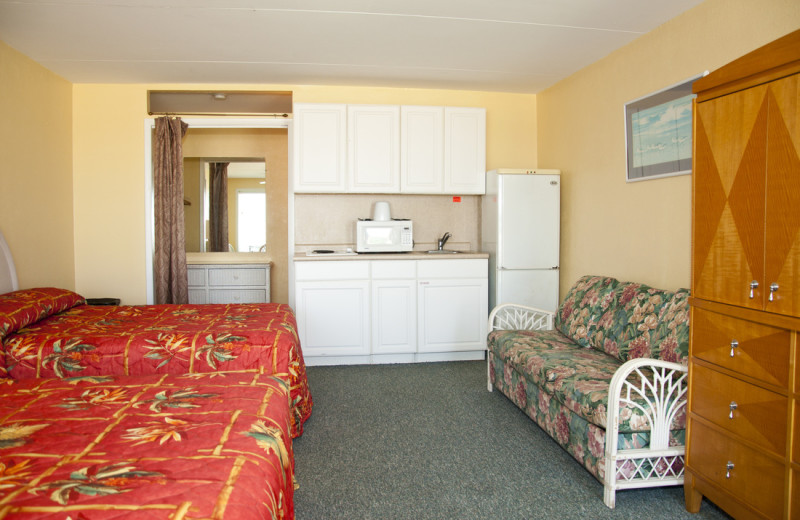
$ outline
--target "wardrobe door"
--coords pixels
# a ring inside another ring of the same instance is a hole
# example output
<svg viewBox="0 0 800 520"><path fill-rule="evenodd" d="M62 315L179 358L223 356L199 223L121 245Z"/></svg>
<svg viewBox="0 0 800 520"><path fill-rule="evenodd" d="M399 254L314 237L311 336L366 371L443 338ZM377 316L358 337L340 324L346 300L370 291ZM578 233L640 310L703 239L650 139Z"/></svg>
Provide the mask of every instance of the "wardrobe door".
<svg viewBox="0 0 800 520"><path fill-rule="evenodd" d="M693 265L693 295L703 299L758 309L763 308L766 292L764 276L766 146L768 106L767 87L762 85L697 104L696 110L694 174Z"/></svg>
<svg viewBox="0 0 800 520"><path fill-rule="evenodd" d="M785 315L800 316L800 290L797 286L800 275L800 181L800 88L800 75L793 75L771 83L768 90L769 112L768 116L767 161L766 243L765 254L765 291L767 295L765 310Z"/></svg>

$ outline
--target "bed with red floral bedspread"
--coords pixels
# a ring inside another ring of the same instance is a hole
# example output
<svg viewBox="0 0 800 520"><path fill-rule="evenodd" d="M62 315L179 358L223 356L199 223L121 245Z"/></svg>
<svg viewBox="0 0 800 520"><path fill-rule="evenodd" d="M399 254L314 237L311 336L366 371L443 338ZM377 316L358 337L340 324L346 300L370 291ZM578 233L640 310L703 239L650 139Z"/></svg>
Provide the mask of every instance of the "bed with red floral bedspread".
<svg viewBox="0 0 800 520"><path fill-rule="evenodd" d="M232 519L293 518L293 461L289 419L289 388L283 378L252 371L183 374L155 374L135 376L86 376L24 380L0 379L0 519L31 519L44 518L97 520L142 519Z"/></svg>
<svg viewBox="0 0 800 520"><path fill-rule="evenodd" d="M0 334L3 350L0 360L0 375L16 379L85 376L167 374L190 374L220 371L253 370L284 378L289 386L291 399L291 432L294 437L301 435L304 421L310 416L312 405L294 314L289 305L277 304L103 306L86 305L83 297L71 291L53 288L40 288L0 294Z"/></svg>

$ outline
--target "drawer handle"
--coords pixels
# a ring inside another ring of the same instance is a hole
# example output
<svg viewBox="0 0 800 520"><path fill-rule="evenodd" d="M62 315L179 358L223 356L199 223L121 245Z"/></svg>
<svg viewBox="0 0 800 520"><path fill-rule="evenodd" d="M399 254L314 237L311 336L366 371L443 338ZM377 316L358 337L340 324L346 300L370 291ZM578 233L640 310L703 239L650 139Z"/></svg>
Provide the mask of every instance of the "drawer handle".
<svg viewBox="0 0 800 520"><path fill-rule="evenodd" d="M726 467L726 479L730 479L731 477L731 473L734 468L734 463L730 461L728 461Z"/></svg>
<svg viewBox="0 0 800 520"><path fill-rule="evenodd" d="M729 419L733 419L734 417L734 411L738 408L738 404L734 401L732 401L729 406L730 410L729 417Z"/></svg>
<svg viewBox="0 0 800 520"><path fill-rule="evenodd" d="M776 283L772 283L769 288L769 290L770 290L768 299L770 302L774 301L774 293L779 289L779 285Z"/></svg>
<svg viewBox="0 0 800 520"><path fill-rule="evenodd" d="M738 341L734 339L735 340L732 340L730 344L731 348L730 353L730 357L734 357L735 353L735 349L739 347L739 345Z"/></svg>
<svg viewBox="0 0 800 520"><path fill-rule="evenodd" d="M760 286L759 285L758 281L754 280L750 282L750 289L749 298L752 299L754 298L754 289L758 288Z"/></svg>

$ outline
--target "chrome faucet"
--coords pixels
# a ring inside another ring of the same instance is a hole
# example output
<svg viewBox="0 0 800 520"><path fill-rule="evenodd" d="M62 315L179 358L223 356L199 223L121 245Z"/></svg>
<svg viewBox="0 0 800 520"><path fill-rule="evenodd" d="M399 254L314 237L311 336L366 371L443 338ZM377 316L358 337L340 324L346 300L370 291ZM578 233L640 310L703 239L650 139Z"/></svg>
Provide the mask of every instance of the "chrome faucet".
<svg viewBox="0 0 800 520"><path fill-rule="evenodd" d="M441 251L448 240L452 236L450 232L445 232L443 236L442 237L438 239L438 250Z"/></svg>

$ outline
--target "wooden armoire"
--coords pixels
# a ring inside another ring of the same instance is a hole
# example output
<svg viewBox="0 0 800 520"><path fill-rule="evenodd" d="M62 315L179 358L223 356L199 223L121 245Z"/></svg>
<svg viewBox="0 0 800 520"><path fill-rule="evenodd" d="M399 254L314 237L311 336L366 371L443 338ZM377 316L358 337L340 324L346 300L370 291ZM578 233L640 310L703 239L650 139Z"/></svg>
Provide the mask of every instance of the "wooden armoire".
<svg viewBox="0 0 800 520"><path fill-rule="evenodd" d="M704 496L736 518L800 519L800 204L800 31L796 31L736 60L695 82L693 183L692 305L689 376L690 380L685 483L686 510L697 512Z"/></svg>

